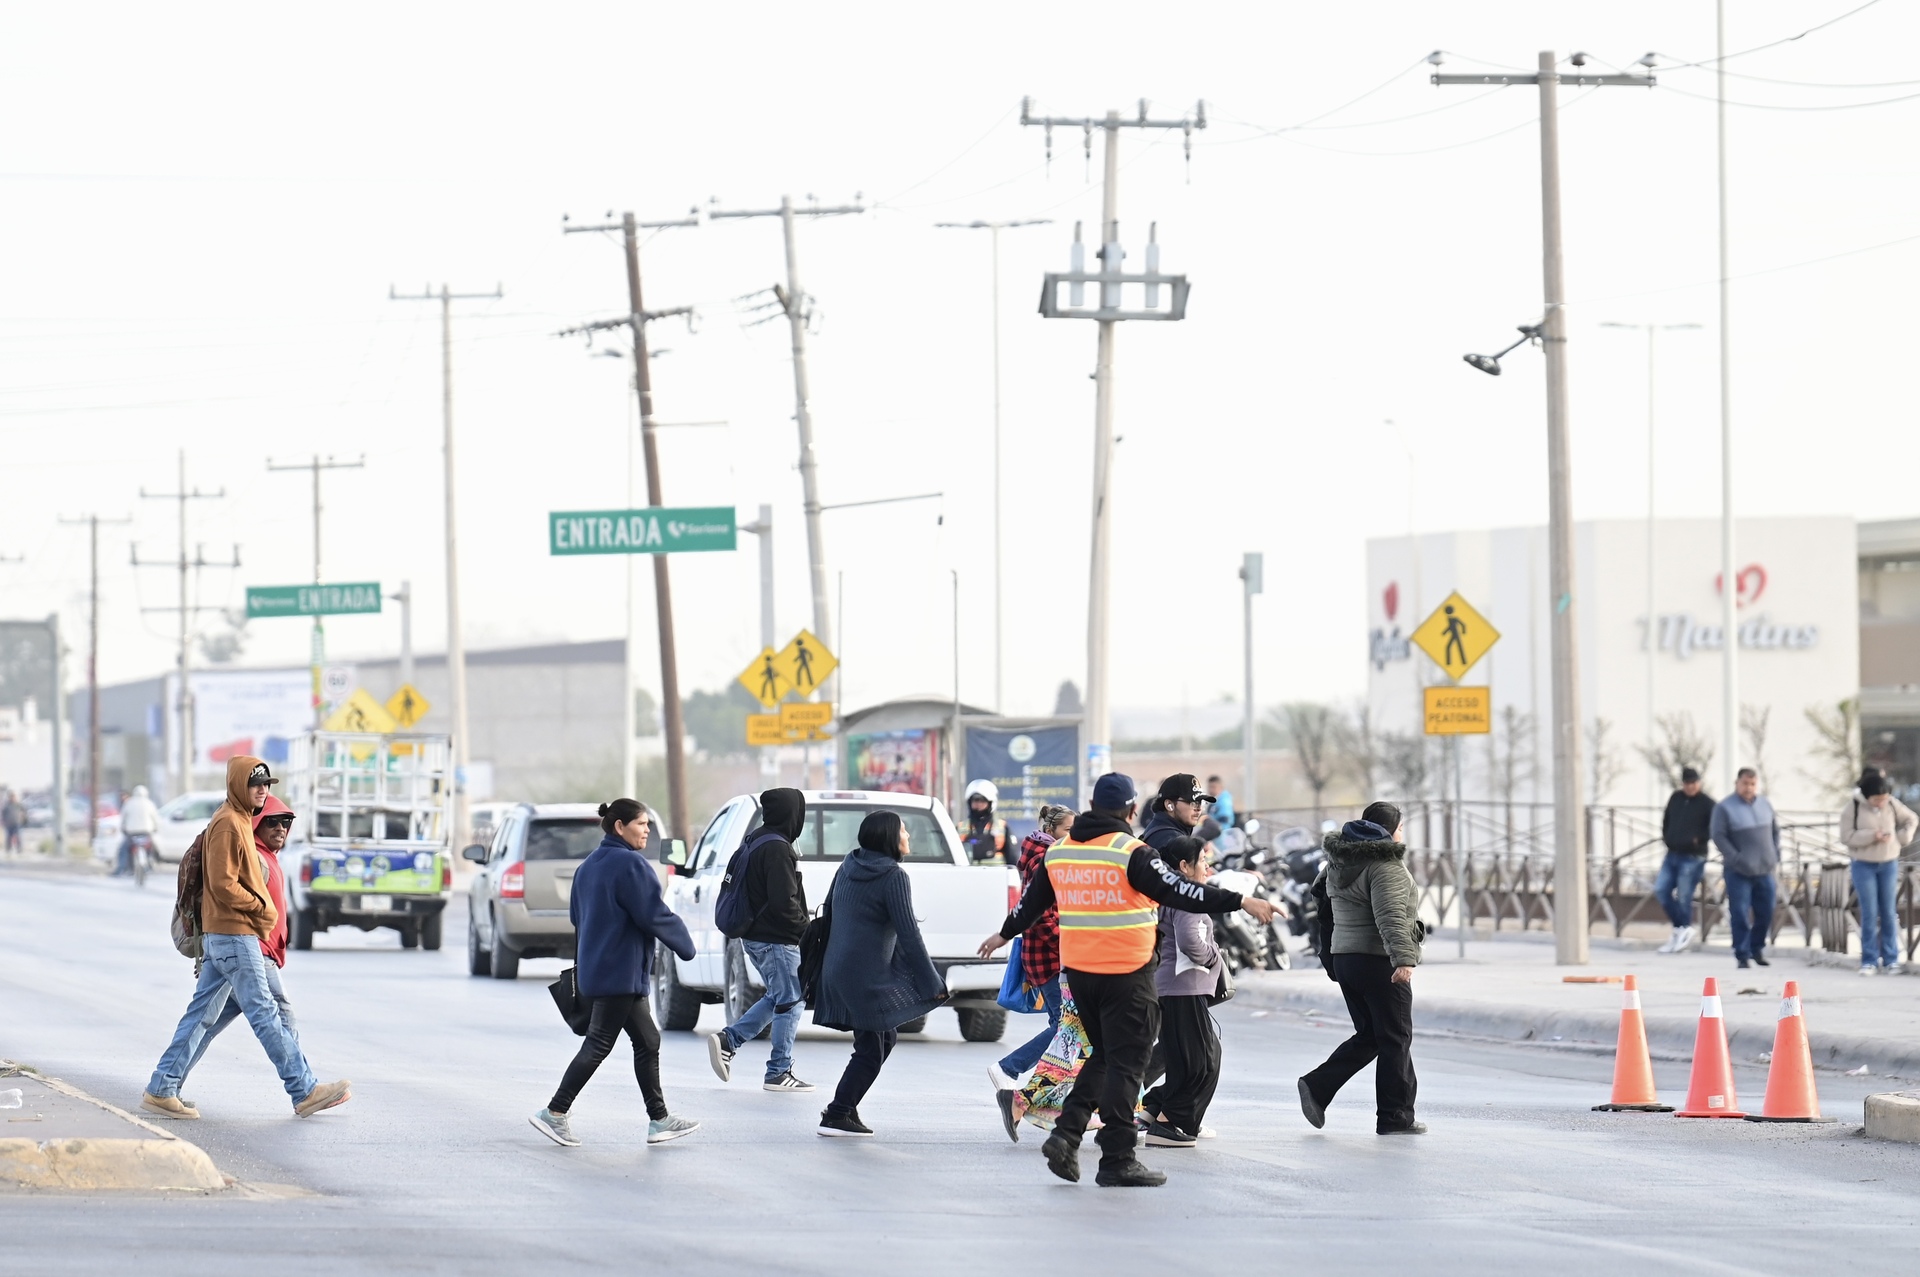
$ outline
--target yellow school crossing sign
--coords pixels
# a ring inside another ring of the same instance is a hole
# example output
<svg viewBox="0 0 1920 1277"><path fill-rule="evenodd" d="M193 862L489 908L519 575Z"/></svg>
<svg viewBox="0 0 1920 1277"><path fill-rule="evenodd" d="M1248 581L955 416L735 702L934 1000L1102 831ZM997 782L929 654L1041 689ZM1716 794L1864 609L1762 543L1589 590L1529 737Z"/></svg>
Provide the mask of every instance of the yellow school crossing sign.
<svg viewBox="0 0 1920 1277"><path fill-rule="evenodd" d="M1453 592L1408 638L1431 658L1451 678L1457 680L1466 674L1500 638L1500 633L1457 592Z"/></svg>
<svg viewBox="0 0 1920 1277"><path fill-rule="evenodd" d="M356 688L343 705L327 718L322 725L323 730L335 732L391 733L398 729L393 716L363 688Z"/></svg>
<svg viewBox="0 0 1920 1277"><path fill-rule="evenodd" d="M770 647L765 647L738 677L737 681L764 706L770 709L777 705L792 688L791 678L783 672L779 662L780 654Z"/></svg>
<svg viewBox="0 0 1920 1277"><path fill-rule="evenodd" d="M837 659L816 636L803 628L776 657L775 662L793 692L802 697L812 695L837 666Z"/></svg>

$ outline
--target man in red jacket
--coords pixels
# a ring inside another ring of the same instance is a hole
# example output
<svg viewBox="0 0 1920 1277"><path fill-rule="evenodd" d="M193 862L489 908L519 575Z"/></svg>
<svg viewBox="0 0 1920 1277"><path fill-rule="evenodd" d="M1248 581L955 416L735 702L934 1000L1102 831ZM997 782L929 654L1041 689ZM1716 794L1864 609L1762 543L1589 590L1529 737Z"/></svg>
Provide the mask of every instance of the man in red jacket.
<svg viewBox="0 0 1920 1277"><path fill-rule="evenodd" d="M281 980L288 943L288 903L285 874L278 855L287 843L295 817L290 808L271 794L253 820L255 843L278 919L271 933L259 941L262 953L269 963L266 969L268 986L287 1032L297 1040L295 1017ZM238 1001L230 995L230 987L210 1005L194 1040L190 1042L190 1056L175 1086L175 1093L217 1035L242 1015Z"/></svg>

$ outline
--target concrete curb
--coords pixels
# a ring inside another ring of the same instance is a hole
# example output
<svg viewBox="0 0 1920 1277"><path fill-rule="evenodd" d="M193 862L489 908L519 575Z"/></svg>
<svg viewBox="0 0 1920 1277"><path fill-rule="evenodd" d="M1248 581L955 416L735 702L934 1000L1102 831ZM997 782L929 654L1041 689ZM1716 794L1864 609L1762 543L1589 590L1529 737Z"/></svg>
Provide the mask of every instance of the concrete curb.
<svg viewBox="0 0 1920 1277"><path fill-rule="evenodd" d="M1500 1006L1442 998L1415 996L1415 1028L1437 1028L1489 1038L1533 1042L1588 1042L1610 1047L1618 1038L1619 1012L1564 1012L1529 1006ZM1852 1069L1865 1065L1877 1073L1920 1076L1920 1047L1904 1043L1843 1034L1809 1032L1815 1066ZM1317 1009L1345 1018L1344 1002L1332 982L1316 987L1243 978L1237 1000L1293 1010ZM1647 1015L1645 1021L1650 1047L1656 1052L1680 1059L1691 1059L1698 1021L1693 1018ZM1736 1061L1772 1050L1773 1029L1734 1027L1729 1030L1729 1051Z"/></svg>
<svg viewBox="0 0 1920 1277"><path fill-rule="evenodd" d="M1920 1144L1920 1092L1870 1094L1864 1102L1865 1120L1865 1133L1871 1137L1890 1141Z"/></svg>
<svg viewBox="0 0 1920 1277"><path fill-rule="evenodd" d="M63 1190L161 1189L219 1190L230 1186L205 1151L165 1129L57 1079L0 1058L0 1076L20 1075L66 1097L97 1107L130 1126L137 1133L126 1138L58 1138L41 1141L18 1138L0 1139L0 1185Z"/></svg>

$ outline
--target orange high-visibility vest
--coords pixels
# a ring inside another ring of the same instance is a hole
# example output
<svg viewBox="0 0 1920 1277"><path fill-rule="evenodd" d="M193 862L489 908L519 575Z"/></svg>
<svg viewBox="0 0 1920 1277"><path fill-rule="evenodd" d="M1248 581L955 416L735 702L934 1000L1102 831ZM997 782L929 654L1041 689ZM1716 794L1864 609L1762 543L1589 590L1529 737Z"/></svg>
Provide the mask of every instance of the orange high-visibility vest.
<svg viewBox="0 0 1920 1277"><path fill-rule="evenodd" d="M1044 866L1054 890L1059 916L1061 963L1066 968L1088 972L1121 974L1136 971L1148 962L1154 951L1158 913L1155 901L1133 888L1126 876L1133 849L1143 844L1130 834L1118 833L1086 844L1067 839L1054 843L1046 852Z"/></svg>

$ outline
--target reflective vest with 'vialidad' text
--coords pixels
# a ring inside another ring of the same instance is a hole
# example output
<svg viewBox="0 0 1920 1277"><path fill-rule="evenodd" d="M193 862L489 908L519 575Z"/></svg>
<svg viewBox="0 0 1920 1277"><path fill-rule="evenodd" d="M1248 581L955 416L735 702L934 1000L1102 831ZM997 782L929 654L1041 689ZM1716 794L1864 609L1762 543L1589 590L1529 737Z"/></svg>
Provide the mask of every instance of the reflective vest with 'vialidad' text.
<svg viewBox="0 0 1920 1277"><path fill-rule="evenodd" d="M1062 840L1047 849L1044 865L1056 897L1059 918L1061 963L1065 968L1093 973L1121 974L1136 971L1149 961L1156 943L1157 907L1153 900L1135 889L1127 880L1127 868L1133 851L1142 841L1124 832L1086 843Z"/></svg>

